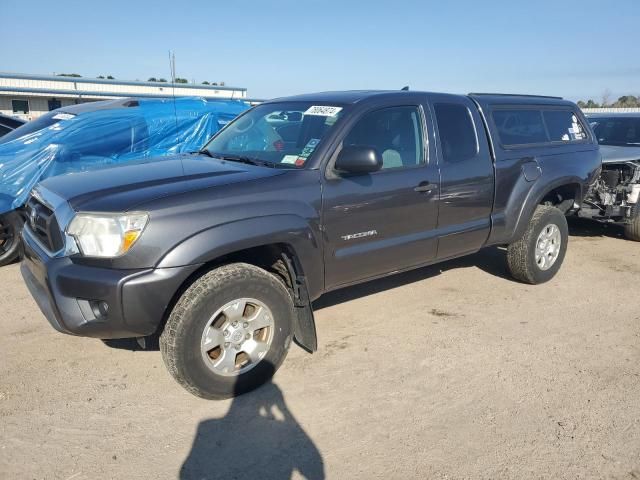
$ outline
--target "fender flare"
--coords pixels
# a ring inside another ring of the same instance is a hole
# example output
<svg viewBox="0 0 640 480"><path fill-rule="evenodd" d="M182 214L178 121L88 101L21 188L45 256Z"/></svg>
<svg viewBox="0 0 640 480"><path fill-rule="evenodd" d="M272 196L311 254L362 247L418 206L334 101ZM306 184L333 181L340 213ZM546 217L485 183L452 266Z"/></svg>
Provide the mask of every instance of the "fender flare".
<svg viewBox="0 0 640 480"><path fill-rule="evenodd" d="M571 176L558 178L549 183L545 183L544 189L540 188L536 189L535 183L529 192L526 199L521 208L511 239L512 240L519 238L525 231L536 208L550 192L560 187L570 185L576 185L578 189L576 201L581 202L583 194L582 189L582 185L584 180L578 177Z"/></svg>
<svg viewBox="0 0 640 480"><path fill-rule="evenodd" d="M298 215L290 214L273 215L254 217L217 225L199 232L175 245L159 262L156 268L168 268L198 264L206 264L226 255L250 248L278 244L284 244L290 247L298 260L308 283L309 293L312 297L323 290L324 274L322 248L309 222Z"/></svg>
<svg viewBox="0 0 640 480"><path fill-rule="evenodd" d="M282 253L293 284L295 315L294 335L297 343L310 353L317 349L317 337L311 299L320 295L324 286L324 270L322 249L309 223L300 216L288 214L249 218L215 226L194 235L175 246L159 261L158 268L170 268L188 265L198 265L210 263L226 255L251 248L277 244L285 244L294 256L291 260L286 253Z"/></svg>

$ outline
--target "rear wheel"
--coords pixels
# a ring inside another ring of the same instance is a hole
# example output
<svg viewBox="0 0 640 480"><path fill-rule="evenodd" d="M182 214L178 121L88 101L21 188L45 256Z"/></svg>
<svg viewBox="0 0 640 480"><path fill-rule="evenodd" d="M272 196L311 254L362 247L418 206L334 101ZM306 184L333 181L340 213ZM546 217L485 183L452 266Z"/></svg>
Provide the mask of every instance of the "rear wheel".
<svg viewBox="0 0 640 480"><path fill-rule="evenodd" d="M4 214L0 215L0 267L9 264L19 257L20 253L20 236L23 226L23 221L21 216L15 211L11 211Z"/></svg>
<svg viewBox="0 0 640 480"><path fill-rule="evenodd" d="M544 283L554 277L560 268L565 257L568 240L568 228L566 218L562 212L554 207L540 204L536 209L524 234L520 239L508 246L507 253L508 267L513 277L525 283L534 284Z"/></svg>
<svg viewBox="0 0 640 480"><path fill-rule="evenodd" d="M637 204L634 208L632 214L631 222L625 225L624 229L625 237L631 240L636 241L640 241L640 204Z"/></svg>
<svg viewBox="0 0 640 480"><path fill-rule="evenodd" d="M273 275L253 265L237 263L224 266L211 271L194 281L177 302L160 337L160 347L166 366L172 375L185 389L202 398L219 399L233 397L251 390L268 381L284 360L291 342L294 311L291 296L285 286Z"/></svg>

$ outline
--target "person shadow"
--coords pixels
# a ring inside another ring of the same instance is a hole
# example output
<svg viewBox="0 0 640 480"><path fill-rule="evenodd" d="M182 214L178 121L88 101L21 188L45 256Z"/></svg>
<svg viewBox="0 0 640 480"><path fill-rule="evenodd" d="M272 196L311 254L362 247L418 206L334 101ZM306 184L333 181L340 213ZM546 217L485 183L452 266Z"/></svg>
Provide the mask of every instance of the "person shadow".
<svg viewBox="0 0 640 480"><path fill-rule="evenodd" d="M234 398L225 417L201 421L198 426L191 449L181 468L179 475L180 480L246 479L277 480L291 479L295 471L306 480L321 480L325 478L323 459L318 449L288 408L281 390L277 385L270 381L252 392Z"/></svg>

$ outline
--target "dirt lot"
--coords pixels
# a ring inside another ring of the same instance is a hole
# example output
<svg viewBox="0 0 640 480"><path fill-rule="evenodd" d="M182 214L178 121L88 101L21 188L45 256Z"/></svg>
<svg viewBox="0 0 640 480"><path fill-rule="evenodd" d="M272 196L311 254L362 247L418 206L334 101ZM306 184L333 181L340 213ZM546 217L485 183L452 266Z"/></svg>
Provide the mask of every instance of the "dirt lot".
<svg viewBox="0 0 640 480"><path fill-rule="evenodd" d="M196 399L181 389L165 372L159 352L109 348L99 341L56 334L38 311L21 280L17 264L0 270L0 329L0 477L10 479L180 478L329 478L334 479L417 478L640 478L640 311L639 307L640 245L618 238L616 229L574 223L569 251L562 271L551 283L533 288L507 279L501 251L495 248L467 258L333 293L317 303L320 351L310 356L295 347L272 384L234 401L213 402Z"/></svg>

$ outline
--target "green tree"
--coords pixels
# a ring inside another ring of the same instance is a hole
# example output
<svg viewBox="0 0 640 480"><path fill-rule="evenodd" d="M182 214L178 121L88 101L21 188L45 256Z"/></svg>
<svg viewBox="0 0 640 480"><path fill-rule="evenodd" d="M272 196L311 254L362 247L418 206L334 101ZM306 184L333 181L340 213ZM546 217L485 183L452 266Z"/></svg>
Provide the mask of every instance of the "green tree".
<svg viewBox="0 0 640 480"><path fill-rule="evenodd" d="M116 78L110 75L109 75L105 78L109 79L113 79L112 80Z"/></svg>
<svg viewBox="0 0 640 480"><path fill-rule="evenodd" d="M621 108L633 108L639 106L639 100L636 96L630 95L626 95L618 98L618 100L611 106Z"/></svg>
<svg viewBox="0 0 640 480"><path fill-rule="evenodd" d="M82 78L80 77L82 76L76 73L59 73L61 74L57 74L57 76L68 77Z"/></svg>
<svg viewBox="0 0 640 480"><path fill-rule="evenodd" d="M156 82L158 81L155 77L151 77L146 81L151 82Z"/></svg>
<svg viewBox="0 0 640 480"><path fill-rule="evenodd" d="M100 75L96 78L99 79L103 79L106 78L102 75Z"/></svg>
<svg viewBox="0 0 640 480"><path fill-rule="evenodd" d="M203 81L202 84L203 85L209 85L211 84L207 81Z"/></svg>
<svg viewBox="0 0 640 480"><path fill-rule="evenodd" d="M159 77L158 82L164 83L167 83L167 80L164 78L160 78Z"/></svg>
<svg viewBox="0 0 640 480"><path fill-rule="evenodd" d="M177 77L176 79L175 77L175 83L179 83L184 84L188 83L188 80L184 78Z"/></svg>

